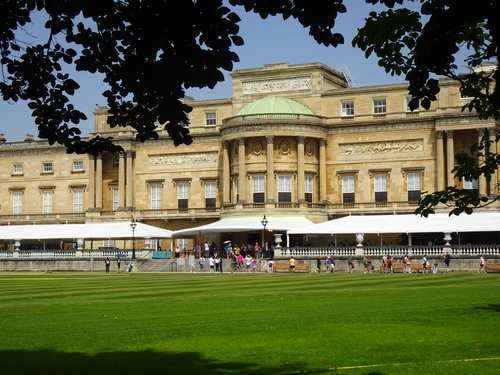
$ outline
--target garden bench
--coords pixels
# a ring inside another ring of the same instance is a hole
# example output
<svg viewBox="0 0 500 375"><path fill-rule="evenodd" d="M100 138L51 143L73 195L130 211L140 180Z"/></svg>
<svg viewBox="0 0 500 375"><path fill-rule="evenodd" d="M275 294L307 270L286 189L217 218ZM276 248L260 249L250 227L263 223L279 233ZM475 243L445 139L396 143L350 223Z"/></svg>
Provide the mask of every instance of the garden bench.
<svg viewBox="0 0 500 375"><path fill-rule="evenodd" d="M500 272L500 264L485 264L485 272L486 272L490 271L498 273Z"/></svg>
<svg viewBox="0 0 500 375"><path fill-rule="evenodd" d="M296 263L295 266L294 271L304 271L308 273L310 272L310 265L308 264ZM287 270L285 271L291 272L289 265L290 264L278 263L274 265L274 272L275 272L279 270Z"/></svg>
<svg viewBox="0 0 500 375"><path fill-rule="evenodd" d="M411 266L411 271L416 273L423 272L424 269L422 264L420 263L412 263ZM392 272L403 272L404 264L402 263L393 263L392 266ZM432 268L431 263L430 265L429 263L427 270L430 274L432 270ZM380 266L380 272L384 272L383 267L384 266Z"/></svg>

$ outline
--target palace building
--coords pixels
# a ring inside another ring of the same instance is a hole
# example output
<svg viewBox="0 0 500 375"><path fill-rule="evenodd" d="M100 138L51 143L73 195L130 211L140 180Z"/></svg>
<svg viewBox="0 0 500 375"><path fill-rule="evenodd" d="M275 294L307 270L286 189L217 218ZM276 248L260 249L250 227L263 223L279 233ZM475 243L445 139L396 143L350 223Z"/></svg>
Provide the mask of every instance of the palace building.
<svg viewBox="0 0 500 375"><path fill-rule="evenodd" d="M480 195L498 194L495 187L498 176L490 185L484 180L458 182L452 175L455 154L467 148L485 134L494 139L499 129L498 122L480 120L476 114L460 110L470 100L461 96L458 82L445 79L440 81L441 91L430 110L409 111L407 83L364 87L351 87L346 75L321 63L290 64L280 63L253 69L236 70L232 74L232 98L186 101L191 107L189 128L194 140L192 145L175 147L165 131L159 127L159 140L141 143L135 140L133 129L112 129L106 124L107 108L96 107L94 131L89 136L112 136L124 150L121 154L104 153L96 157L68 154L63 146L49 146L48 142L27 137L23 142L8 142L0 137L0 225L106 222L134 218L138 221L174 231L207 224L223 219L246 217L304 217L315 223L353 214L380 214L413 213L422 192L440 190L450 185L459 185ZM219 233L206 233L201 241L221 242ZM249 242L260 235L248 233L238 241ZM193 239L181 239L181 246L192 246ZM495 203L487 208L499 212L499 204Z"/></svg>

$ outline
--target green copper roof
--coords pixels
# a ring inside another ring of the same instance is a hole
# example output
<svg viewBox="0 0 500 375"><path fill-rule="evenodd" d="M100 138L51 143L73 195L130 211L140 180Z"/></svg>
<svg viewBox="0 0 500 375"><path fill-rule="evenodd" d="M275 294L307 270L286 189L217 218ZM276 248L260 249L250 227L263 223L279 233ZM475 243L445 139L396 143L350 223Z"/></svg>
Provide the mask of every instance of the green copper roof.
<svg viewBox="0 0 500 375"><path fill-rule="evenodd" d="M299 102L294 100L281 97L269 97L260 99L253 102L244 107L238 114L238 116L246 115L261 114L274 114L278 113L283 114L304 114L313 115L313 112L303 104Z"/></svg>

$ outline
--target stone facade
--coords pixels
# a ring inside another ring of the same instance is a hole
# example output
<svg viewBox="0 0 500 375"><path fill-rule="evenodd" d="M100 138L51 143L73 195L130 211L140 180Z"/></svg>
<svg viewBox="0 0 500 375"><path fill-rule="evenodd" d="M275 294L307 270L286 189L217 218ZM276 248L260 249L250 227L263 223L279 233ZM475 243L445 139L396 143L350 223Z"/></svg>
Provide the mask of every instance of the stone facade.
<svg viewBox="0 0 500 375"><path fill-rule="evenodd" d="M159 141L136 142L130 129L112 130L106 123L106 108L95 108L95 130L90 135L112 136L125 151L120 154L104 154L94 157L66 154L62 146L49 146L46 141L28 138L23 142L0 142L0 224L73 223L136 219L146 223L174 230L206 224L225 217L249 216L305 216L315 223L350 214L410 213L415 210L417 194L463 183L452 179L454 154L465 149L483 135L494 137L500 125L492 121L482 121L473 113L460 111L468 99L460 97L458 83L442 79L439 97L429 110L407 111L407 84L366 87L350 87L343 74L320 63L295 65L275 64L233 72L233 98L186 102L192 107L189 127L194 139L193 145L174 147L165 130L159 129ZM248 104L266 97L282 97L304 104L314 114L269 112L242 116L237 114ZM497 193L482 179L468 185L482 195ZM213 234L199 240L218 241L218 235ZM250 241L251 237L241 237L240 242ZM494 204L490 209L498 210L500 205ZM161 247L171 247L166 240Z"/></svg>

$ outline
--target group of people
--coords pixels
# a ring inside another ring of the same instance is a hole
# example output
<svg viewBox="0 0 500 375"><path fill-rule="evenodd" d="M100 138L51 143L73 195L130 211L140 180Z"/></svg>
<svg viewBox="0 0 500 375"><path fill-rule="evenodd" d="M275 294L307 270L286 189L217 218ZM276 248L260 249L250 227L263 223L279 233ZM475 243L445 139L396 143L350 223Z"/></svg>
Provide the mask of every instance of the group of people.
<svg viewBox="0 0 500 375"><path fill-rule="evenodd" d="M244 257L241 253L237 255L232 253L228 253L226 257L230 259L231 265L231 273L245 269L246 272L257 272L258 259L248 254ZM216 253L215 255L211 255L208 260L209 272L214 273L223 273L223 258ZM203 254L198 260L200 272L204 272L206 260Z"/></svg>

